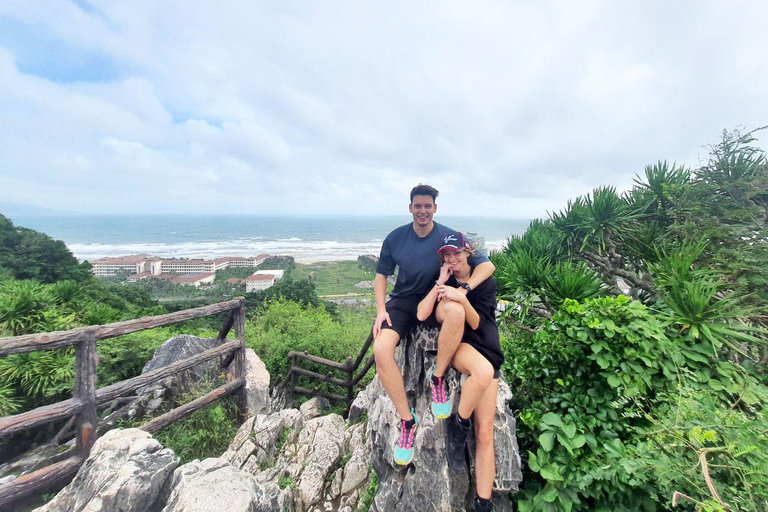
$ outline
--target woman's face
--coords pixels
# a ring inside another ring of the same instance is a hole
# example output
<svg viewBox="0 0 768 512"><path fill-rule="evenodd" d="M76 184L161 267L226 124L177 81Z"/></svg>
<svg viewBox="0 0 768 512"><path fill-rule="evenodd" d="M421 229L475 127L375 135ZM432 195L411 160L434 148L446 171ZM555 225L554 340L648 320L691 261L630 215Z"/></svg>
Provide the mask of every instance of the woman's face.
<svg viewBox="0 0 768 512"><path fill-rule="evenodd" d="M468 255L466 251L455 252L449 251L443 251L443 261L451 266L453 272L457 272L461 273L468 269L467 263Z"/></svg>

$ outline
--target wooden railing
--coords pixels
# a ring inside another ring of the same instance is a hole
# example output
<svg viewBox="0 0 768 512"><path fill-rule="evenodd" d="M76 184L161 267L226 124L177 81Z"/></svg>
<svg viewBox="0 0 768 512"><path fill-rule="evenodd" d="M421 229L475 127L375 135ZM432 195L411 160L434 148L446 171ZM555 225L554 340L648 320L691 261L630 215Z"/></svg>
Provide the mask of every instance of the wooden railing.
<svg viewBox="0 0 768 512"><path fill-rule="evenodd" d="M287 404L292 404L295 394L300 394L323 397L332 401L345 402L346 406L343 413L344 418L348 417L350 407L355 396L355 388L374 364L374 355L369 356L361 371L358 371L373 341L373 336L370 334L356 359L352 360L351 355L343 364L304 352L290 351L287 355L290 362L290 368L284 378L279 381L285 387ZM298 376L303 376L318 381L332 384L345 389L346 393L342 395L321 390L316 386L310 389L298 385ZM300 359L331 368L325 375L302 368L297 365ZM333 376L334 370L344 374L345 379L340 379Z"/></svg>
<svg viewBox="0 0 768 512"><path fill-rule="evenodd" d="M0 356L69 347L75 347L76 375L73 398L12 416L0 417L0 441L12 434L44 424L74 416L76 446L73 455L66 459L24 475L0 487L0 510L7 510L8 504L42 492L73 477L88 455L97 437L98 418L97 413L98 408L140 388L210 360L222 358L221 366L227 366L234 361L235 365L232 377L228 383L193 401L178 407L150 421L138 428L153 433L218 399L236 392L241 421L247 414L247 403L245 391L245 312L243 297L229 301L168 314L97 326L91 326L64 331L0 338ZM200 354L127 380L97 389L96 372L98 363L97 342L139 331L218 314L230 312L217 338L221 344ZM233 325L235 329L235 341L224 342Z"/></svg>

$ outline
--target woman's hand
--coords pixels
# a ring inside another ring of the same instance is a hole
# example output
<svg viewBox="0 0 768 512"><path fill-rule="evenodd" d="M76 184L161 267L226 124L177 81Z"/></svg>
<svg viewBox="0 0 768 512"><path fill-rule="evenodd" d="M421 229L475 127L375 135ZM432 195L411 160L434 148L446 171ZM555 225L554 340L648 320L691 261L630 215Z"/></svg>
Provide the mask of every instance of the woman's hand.
<svg viewBox="0 0 768 512"><path fill-rule="evenodd" d="M445 283L452 274L452 266L447 263L443 263L440 270L440 274L437 280L437 284L440 286L444 285Z"/></svg>
<svg viewBox="0 0 768 512"><path fill-rule="evenodd" d="M450 286L440 285L437 290L437 295L438 301L442 301L449 300L461 303L462 302L467 300L465 295L458 289Z"/></svg>

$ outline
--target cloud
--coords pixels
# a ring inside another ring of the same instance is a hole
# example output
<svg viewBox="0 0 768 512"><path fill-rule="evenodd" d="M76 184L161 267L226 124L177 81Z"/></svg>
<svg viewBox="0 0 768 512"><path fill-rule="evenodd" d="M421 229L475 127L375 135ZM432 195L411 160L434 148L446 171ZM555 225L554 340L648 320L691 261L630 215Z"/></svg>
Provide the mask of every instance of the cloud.
<svg viewBox="0 0 768 512"><path fill-rule="evenodd" d="M760 25L768 9L758 2L648 2L631 6L604 1L522 3L482 0L471 4L457 0L377 4L343 1L318 4L299 2L109 1L14 0L0 5L0 22L10 29L0 39L0 116L0 199L84 211L159 212L401 214L411 186L426 181L441 189L440 213L534 217L564 206L566 200L605 183L627 188L645 165L663 159L694 165L723 128L766 125L768 109L764 100L768 38Z"/></svg>

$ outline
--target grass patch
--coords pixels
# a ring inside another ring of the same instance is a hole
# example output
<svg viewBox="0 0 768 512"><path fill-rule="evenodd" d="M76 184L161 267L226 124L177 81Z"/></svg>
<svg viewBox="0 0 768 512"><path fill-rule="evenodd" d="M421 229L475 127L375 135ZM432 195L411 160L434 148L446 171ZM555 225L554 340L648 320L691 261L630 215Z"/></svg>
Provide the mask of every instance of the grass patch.
<svg viewBox="0 0 768 512"><path fill-rule="evenodd" d="M372 504L379 486L379 479L378 475L371 465L369 467L369 485L365 492L363 493L361 502L356 512L368 512Z"/></svg>
<svg viewBox="0 0 768 512"><path fill-rule="evenodd" d="M358 261L338 261L334 262L320 262L308 264L297 264L291 276L295 279L308 279L315 284L318 295L344 295L348 293L363 294L373 294L373 288L355 288L355 285L362 281L372 281L376 275L370 271L360 268Z"/></svg>

